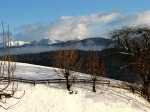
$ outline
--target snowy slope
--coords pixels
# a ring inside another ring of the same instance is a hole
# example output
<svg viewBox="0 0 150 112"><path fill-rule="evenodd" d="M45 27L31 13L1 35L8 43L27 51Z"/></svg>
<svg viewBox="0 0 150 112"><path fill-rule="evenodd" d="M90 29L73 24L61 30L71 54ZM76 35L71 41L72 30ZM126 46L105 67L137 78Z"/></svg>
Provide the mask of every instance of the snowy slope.
<svg viewBox="0 0 150 112"><path fill-rule="evenodd" d="M15 47L18 46L19 47L25 45L29 45L30 43L31 42L19 41L11 41L9 44L9 42L6 43L7 47L10 43L13 48L15 45ZM0 43L0 48L4 47L3 46L3 43Z"/></svg>
<svg viewBox="0 0 150 112"><path fill-rule="evenodd" d="M30 42L18 41L11 41L11 46L21 46L25 45L30 44ZM9 43L5 44L8 45L8 44Z"/></svg>
<svg viewBox="0 0 150 112"><path fill-rule="evenodd" d="M45 38L41 39L38 43L38 44L43 45L48 45L58 43L64 42L65 41L57 40L52 40L48 38Z"/></svg>
<svg viewBox="0 0 150 112"><path fill-rule="evenodd" d="M19 83L19 88L20 88L16 95L17 96L18 96L23 93L24 89L25 91L25 96L21 99L19 103L12 108L6 111L4 109L0 108L0 112L149 112L150 108L150 104L142 98L129 92L129 91L122 89L115 88L109 87L105 85L97 85L97 92L93 93L91 89L92 89L91 84L86 84L82 83L73 85L74 89L78 91L78 92L79 93L70 95L66 89L64 84L38 84L34 86L30 84ZM15 76L29 79L37 79L54 78L58 78L58 76L54 76L53 71L54 68L45 67L41 66L27 64L21 63L17 63L17 70L16 68ZM16 99L11 98L7 103L14 104L19 101ZM120 81L110 80L113 83L120 83ZM78 77L85 77L85 75L83 74L78 74Z"/></svg>

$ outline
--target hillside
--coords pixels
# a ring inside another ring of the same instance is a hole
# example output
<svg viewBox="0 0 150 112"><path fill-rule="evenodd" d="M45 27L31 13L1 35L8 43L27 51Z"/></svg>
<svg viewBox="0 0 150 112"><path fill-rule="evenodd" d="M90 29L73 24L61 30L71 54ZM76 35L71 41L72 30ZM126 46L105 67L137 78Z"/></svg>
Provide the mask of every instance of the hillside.
<svg viewBox="0 0 150 112"><path fill-rule="evenodd" d="M6 111L4 109L0 108L0 112L54 112L111 112L148 112L150 108L150 106L148 102L144 99L135 94L135 95L131 93L127 90L116 88L109 87L106 85L96 85L97 90L96 94L92 92L92 88L90 83L86 84L82 83L77 83L73 85L73 89L78 91L78 93L76 94L68 94L68 92L66 89L65 85L61 83L59 84L38 84L35 86L31 84L19 83L19 90L16 94L16 96L19 96L25 89L25 95L20 101L16 99L11 98L7 103L5 106L8 106L8 104L14 104L19 101L20 102L10 109ZM37 79L54 78L58 78L58 76L54 75L54 68L40 66L28 64L21 63L17 63L17 68L15 72L15 77L19 77L29 79ZM79 73L77 74L78 78L88 78L88 75L87 75ZM113 84L118 83L118 84L123 82L115 80L110 79L106 79L113 83Z"/></svg>

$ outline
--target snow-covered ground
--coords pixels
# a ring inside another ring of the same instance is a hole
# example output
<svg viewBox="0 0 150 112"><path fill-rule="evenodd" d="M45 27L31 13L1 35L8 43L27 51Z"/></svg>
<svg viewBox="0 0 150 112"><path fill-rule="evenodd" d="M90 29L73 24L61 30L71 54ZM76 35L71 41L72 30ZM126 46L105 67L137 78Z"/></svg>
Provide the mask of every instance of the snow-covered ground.
<svg viewBox="0 0 150 112"><path fill-rule="evenodd" d="M1 108L0 107L0 112L149 112L150 108L150 103L149 103L141 97L138 96L133 94L126 90L122 89L109 87L105 85L96 85L97 92L95 93L92 92L92 85L90 84L86 84L82 83L73 85L74 90L76 90L79 92L76 94L68 94L68 92L66 89L65 84L37 84L36 86L29 84L22 83L18 83L19 85L19 89L15 96L20 96L25 90L25 94L24 97L20 100L12 98L8 100L7 101L6 107L10 105L10 104L14 105L12 104L18 103L10 109L9 110L5 110ZM24 78L29 79L41 79L54 78L58 78L58 76L54 76L53 72L54 74L53 68L40 66L21 63L17 63L17 68L15 72L15 76ZM78 77L85 77L85 75L80 73L79 72ZM113 83L121 83L120 81L110 80Z"/></svg>

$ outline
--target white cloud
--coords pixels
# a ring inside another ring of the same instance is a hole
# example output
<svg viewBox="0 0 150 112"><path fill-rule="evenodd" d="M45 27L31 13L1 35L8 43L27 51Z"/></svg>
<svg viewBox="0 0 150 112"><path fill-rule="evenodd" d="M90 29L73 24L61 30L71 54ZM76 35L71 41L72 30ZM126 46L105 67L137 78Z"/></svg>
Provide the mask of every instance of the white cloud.
<svg viewBox="0 0 150 112"><path fill-rule="evenodd" d="M147 12L138 13L130 15L125 15L127 16L121 15L123 16L119 18L114 21L111 22L106 25L110 25L115 26L113 25L118 26L116 25L121 26L128 26L141 25L145 24L146 25L150 25L150 11L145 11Z"/></svg>
<svg viewBox="0 0 150 112"><path fill-rule="evenodd" d="M118 15L119 15L120 12L118 11L114 11L116 12L104 13L98 14L94 14L83 16L79 16L75 17L71 16L62 16L60 20L55 22L50 25L49 26L46 33L46 36L50 38L53 37L51 38L59 39L61 39L59 38L67 40L70 39L74 39L76 37L82 38L89 37L90 35L89 29L92 27L99 26L97 25L102 25L112 20Z"/></svg>
<svg viewBox="0 0 150 112"><path fill-rule="evenodd" d="M130 15L126 15L120 11L113 11L115 12L98 13L82 16L63 16L58 20L50 23L49 25L45 26L42 24L38 23L21 26L18 29L17 27L17 31L19 31L19 33L13 36L17 39L15 40L23 40L28 41L39 40L44 37L52 39L54 39L69 40L78 37L82 39L88 37L97 36L99 35L100 36L106 32L106 30L112 30L112 28L117 28L123 26L130 26L146 24L146 25L150 25L150 11L143 12Z"/></svg>
<svg viewBox="0 0 150 112"><path fill-rule="evenodd" d="M46 26L44 26L38 23L27 25L21 26L18 28L16 29L21 33L16 34L15 36L17 39L29 41L36 40L38 40L44 37L50 38L53 39L59 39L66 40L73 39L77 37L81 38L90 37L91 35L90 29L91 29L97 26L102 26L111 21L118 16L121 12L119 11L115 11L113 12L101 13L82 16L62 16L60 19L60 20L53 22Z"/></svg>

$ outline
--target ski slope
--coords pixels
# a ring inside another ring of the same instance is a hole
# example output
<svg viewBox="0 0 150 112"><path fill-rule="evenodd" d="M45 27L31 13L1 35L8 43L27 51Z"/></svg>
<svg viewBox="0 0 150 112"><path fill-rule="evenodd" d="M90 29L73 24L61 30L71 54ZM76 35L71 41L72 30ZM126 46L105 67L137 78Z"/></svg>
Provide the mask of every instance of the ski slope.
<svg viewBox="0 0 150 112"><path fill-rule="evenodd" d="M15 84L18 84L18 92L14 96L19 97L25 90L25 94L24 97L20 100L12 98L8 100L6 105L3 106L7 107L10 105L16 104L9 109L7 110L0 108L0 112L149 112L150 110L150 103L149 103L141 97L138 96L133 94L126 90L122 89L109 87L106 85L96 85L96 88L97 92L95 93L92 92L92 85L90 84L78 83L73 85L73 89L78 91L78 93L76 94L68 94L68 92L65 86L65 84L37 84L35 87L33 84L17 83ZM40 66L28 64L21 63L17 63L17 68L15 72L15 76L18 77L29 79L40 79L55 78L59 78L58 76L54 75L54 68ZM84 74L78 73L78 78L89 78L89 76ZM108 79L113 83L121 83L121 81L115 81L117 80Z"/></svg>

